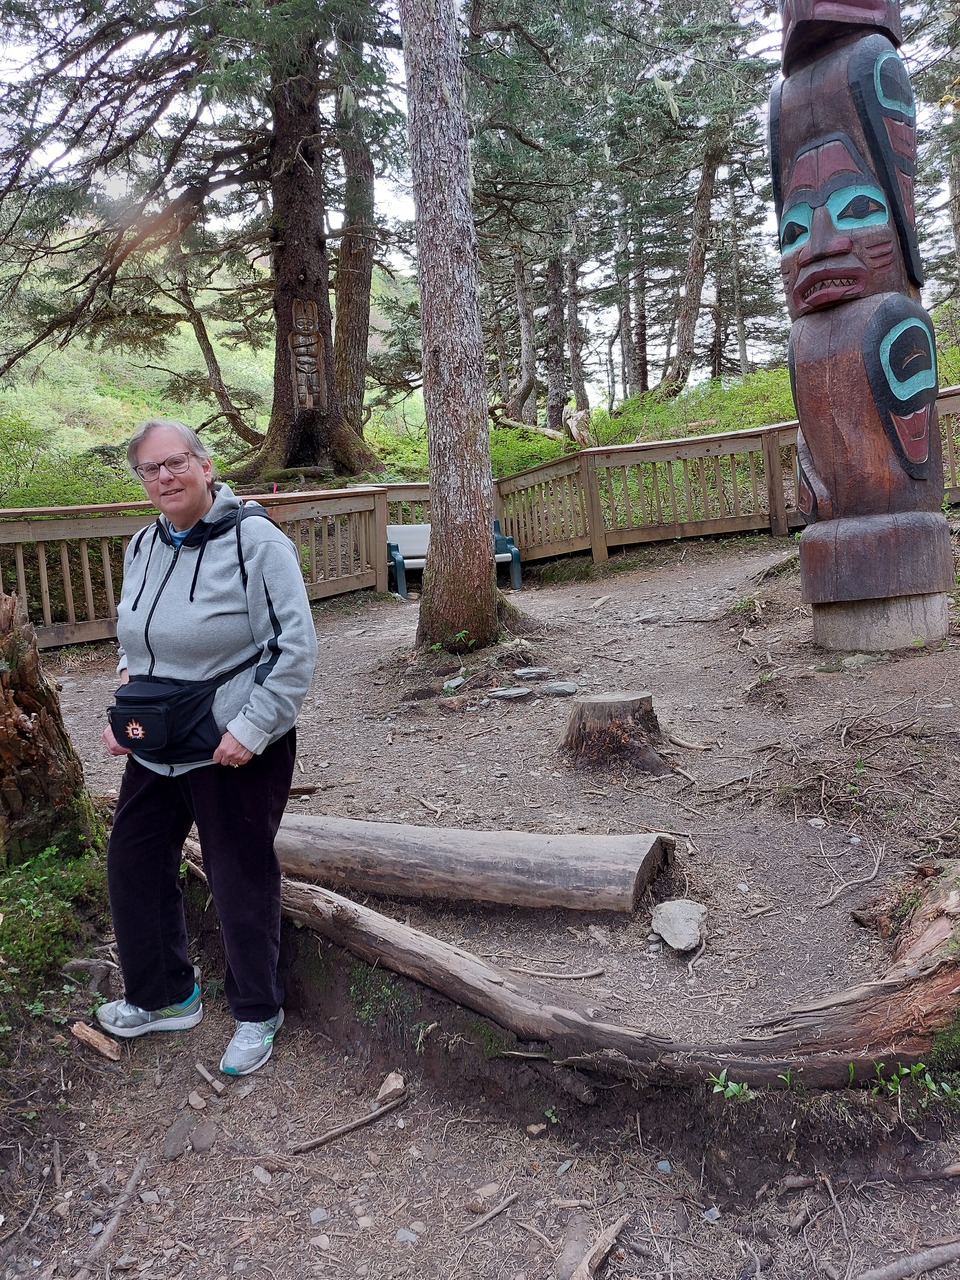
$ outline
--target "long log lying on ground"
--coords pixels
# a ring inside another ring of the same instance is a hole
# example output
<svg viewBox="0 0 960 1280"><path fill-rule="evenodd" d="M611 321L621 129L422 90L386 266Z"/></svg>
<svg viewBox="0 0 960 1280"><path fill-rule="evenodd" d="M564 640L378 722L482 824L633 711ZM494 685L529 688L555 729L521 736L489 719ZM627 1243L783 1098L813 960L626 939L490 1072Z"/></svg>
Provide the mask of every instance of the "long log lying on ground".
<svg viewBox="0 0 960 1280"><path fill-rule="evenodd" d="M924 923L909 946L910 962L898 961L887 980L843 992L821 1003L817 1016L778 1019L775 1030L759 1039L700 1045L672 1041L666 1037L592 1019L582 998L566 994L566 1005L557 1005L555 992L324 888L283 878L283 914L370 963L408 977L485 1016L525 1042L546 1046L544 1055L562 1065L579 1067L629 1079L642 1076L683 1083L702 1081L726 1068L730 1079L756 1086L783 1087L786 1080L816 1088L836 1088L872 1079L876 1062L911 1064L928 1056L935 1032L949 1024L957 1009L960 978L960 947L945 937L936 906L920 910ZM953 867L950 880L934 891L948 913L955 910L960 867ZM885 982L890 981L900 984L895 996ZM934 949L921 954L925 937Z"/></svg>
<svg viewBox="0 0 960 1280"><path fill-rule="evenodd" d="M481 831L424 827L319 816L286 814L275 845L282 868L287 874L387 896L479 901L528 907L633 912L647 886L671 859L675 842L669 834L593 835L558 835L511 831Z"/></svg>

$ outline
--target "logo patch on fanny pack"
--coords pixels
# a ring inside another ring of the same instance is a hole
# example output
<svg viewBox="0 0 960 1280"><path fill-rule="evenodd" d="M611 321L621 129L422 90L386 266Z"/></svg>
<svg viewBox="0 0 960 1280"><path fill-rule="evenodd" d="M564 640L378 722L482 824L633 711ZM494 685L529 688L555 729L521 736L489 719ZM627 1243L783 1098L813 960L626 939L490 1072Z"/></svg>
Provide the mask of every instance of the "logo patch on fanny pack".
<svg viewBox="0 0 960 1280"><path fill-rule="evenodd" d="M139 721L132 719L125 725L125 733L128 738L134 740L141 740L146 738L146 732L143 726Z"/></svg>

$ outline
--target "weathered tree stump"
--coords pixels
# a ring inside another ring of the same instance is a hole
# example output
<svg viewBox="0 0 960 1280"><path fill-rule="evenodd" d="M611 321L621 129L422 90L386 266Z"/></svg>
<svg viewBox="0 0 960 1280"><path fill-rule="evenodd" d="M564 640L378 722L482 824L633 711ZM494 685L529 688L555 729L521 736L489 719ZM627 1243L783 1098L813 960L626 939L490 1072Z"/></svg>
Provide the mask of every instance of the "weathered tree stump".
<svg viewBox="0 0 960 1280"><path fill-rule="evenodd" d="M34 629L19 614L16 597L0 593L0 867L20 863L54 844L62 855L71 856L100 842L101 828L84 785L82 765L64 726L56 687L43 673Z"/></svg>
<svg viewBox="0 0 960 1280"><path fill-rule="evenodd" d="M598 768L617 763L627 764L655 775L670 773L670 766L660 757L653 744L662 741L662 733L653 706L651 693L639 691L625 691L583 696L574 701L560 751L571 760L575 768Z"/></svg>

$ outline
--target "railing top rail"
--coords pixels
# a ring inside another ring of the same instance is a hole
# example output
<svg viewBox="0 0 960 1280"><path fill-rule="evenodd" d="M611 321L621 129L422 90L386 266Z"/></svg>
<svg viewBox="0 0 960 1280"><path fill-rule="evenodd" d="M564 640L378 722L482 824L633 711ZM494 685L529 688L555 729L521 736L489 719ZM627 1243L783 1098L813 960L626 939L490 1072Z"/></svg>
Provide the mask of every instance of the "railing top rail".
<svg viewBox="0 0 960 1280"><path fill-rule="evenodd" d="M157 509L149 500L132 500L128 502L67 506L20 508L0 508L0 521L59 518L66 519L87 515L98 516L108 516L122 514L154 513ZM254 500L268 507L273 507L325 499L336 500L351 494L363 496L387 491L387 485L363 485L331 490L303 490L280 493L243 494L244 499Z"/></svg>

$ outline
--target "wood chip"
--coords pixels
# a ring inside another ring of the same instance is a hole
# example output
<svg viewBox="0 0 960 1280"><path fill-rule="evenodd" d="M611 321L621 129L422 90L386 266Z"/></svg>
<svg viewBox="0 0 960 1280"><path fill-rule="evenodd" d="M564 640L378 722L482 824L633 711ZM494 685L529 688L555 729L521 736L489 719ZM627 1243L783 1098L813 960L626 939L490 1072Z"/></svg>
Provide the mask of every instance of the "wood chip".
<svg viewBox="0 0 960 1280"><path fill-rule="evenodd" d="M92 1048L105 1057L113 1061L119 1061L121 1056L121 1047L116 1041L86 1024L78 1021L70 1025L70 1031L78 1040Z"/></svg>

